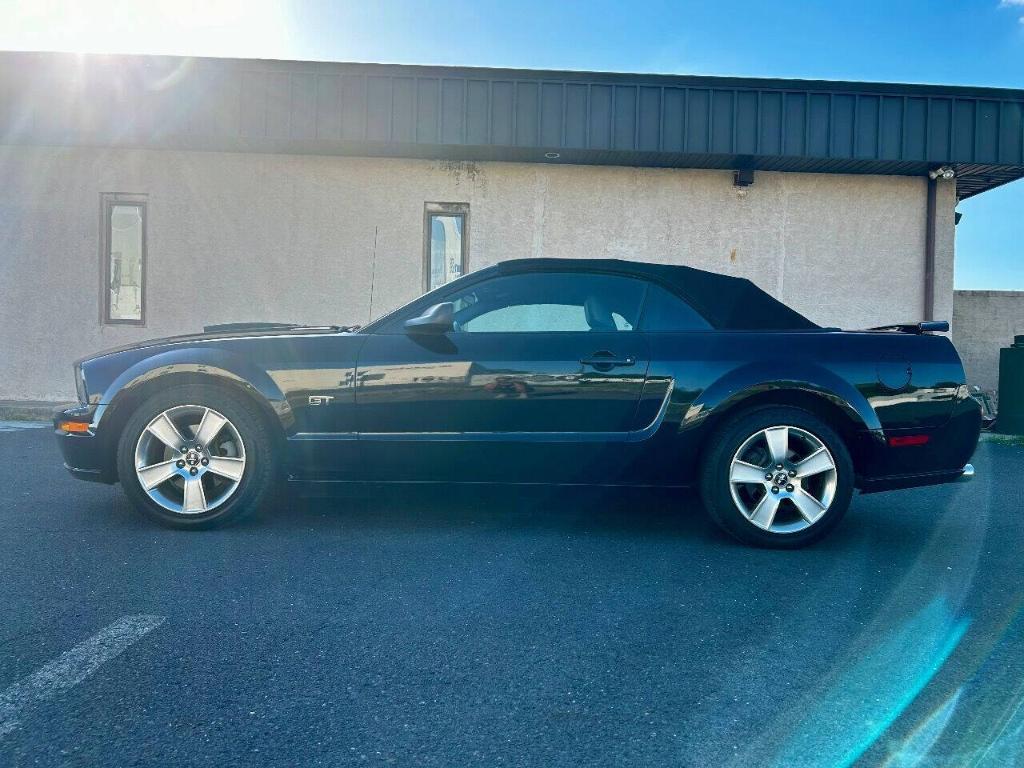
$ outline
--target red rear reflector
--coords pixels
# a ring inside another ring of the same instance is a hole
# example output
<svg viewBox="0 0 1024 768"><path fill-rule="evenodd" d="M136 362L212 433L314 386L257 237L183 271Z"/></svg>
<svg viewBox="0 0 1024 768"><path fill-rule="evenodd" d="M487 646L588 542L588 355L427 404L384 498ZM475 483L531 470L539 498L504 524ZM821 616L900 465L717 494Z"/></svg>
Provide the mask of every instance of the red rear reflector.
<svg viewBox="0 0 1024 768"><path fill-rule="evenodd" d="M927 444L931 436L924 434L920 435L912 435L894 436L889 438L889 445L893 447L901 447L921 445Z"/></svg>
<svg viewBox="0 0 1024 768"><path fill-rule="evenodd" d="M73 433L85 433L89 431L89 424L84 422L64 421L58 422L58 428L66 432Z"/></svg>

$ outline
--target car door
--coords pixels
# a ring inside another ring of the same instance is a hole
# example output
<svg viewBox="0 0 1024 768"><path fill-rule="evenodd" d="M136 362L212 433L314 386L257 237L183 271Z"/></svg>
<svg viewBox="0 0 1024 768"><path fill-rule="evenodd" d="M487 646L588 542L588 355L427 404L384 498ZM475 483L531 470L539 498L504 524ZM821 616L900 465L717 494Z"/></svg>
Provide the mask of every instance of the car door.
<svg viewBox="0 0 1024 768"><path fill-rule="evenodd" d="M400 314L368 338L359 355L356 377L357 424L364 468L371 478L388 480L588 482L608 478L634 425L649 358L646 340L635 330L646 289L644 282L624 276L599 273L527 272L499 275L462 285L440 299L452 305L452 327L429 333L406 328L404 322L420 311L416 304L407 315Z"/></svg>

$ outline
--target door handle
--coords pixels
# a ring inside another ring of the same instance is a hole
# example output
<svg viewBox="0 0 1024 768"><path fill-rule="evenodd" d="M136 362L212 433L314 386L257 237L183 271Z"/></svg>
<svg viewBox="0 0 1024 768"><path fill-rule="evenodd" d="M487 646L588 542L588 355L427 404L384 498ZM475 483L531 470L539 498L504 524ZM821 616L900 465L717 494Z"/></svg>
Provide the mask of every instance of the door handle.
<svg viewBox="0 0 1024 768"><path fill-rule="evenodd" d="M615 367L627 367L635 365L635 359L630 356L619 358L607 351L594 352L593 357L580 359L581 364L593 367L598 370L608 371Z"/></svg>

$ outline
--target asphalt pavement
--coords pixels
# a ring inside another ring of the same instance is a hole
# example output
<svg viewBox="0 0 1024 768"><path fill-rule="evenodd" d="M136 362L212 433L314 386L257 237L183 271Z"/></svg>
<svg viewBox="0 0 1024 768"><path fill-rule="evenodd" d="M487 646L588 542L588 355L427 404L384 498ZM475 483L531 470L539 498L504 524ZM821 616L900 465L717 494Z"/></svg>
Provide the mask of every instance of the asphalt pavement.
<svg viewBox="0 0 1024 768"><path fill-rule="evenodd" d="M0 442L0 765L403 766L977 766L1024 765L1024 448L983 443L975 457L979 477L973 483L858 497L837 533L812 549L790 552L754 550L736 544L713 529L692 494L570 489L471 488L367 492L349 499L285 501L265 517L213 532L174 532L155 527L133 512L120 488L83 483L65 475L49 429L4 429Z"/></svg>

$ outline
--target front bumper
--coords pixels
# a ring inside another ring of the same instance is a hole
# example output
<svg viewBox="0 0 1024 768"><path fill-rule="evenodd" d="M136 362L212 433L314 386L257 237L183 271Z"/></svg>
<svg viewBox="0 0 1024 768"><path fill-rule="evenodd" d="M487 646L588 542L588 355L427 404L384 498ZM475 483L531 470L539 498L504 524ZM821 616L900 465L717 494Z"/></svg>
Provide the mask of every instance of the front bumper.
<svg viewBox="0 0 1024 768"><path fill-rule="evenodd" d="M55 436L64 461L64 466L74 477L85 480L110 484L116 482L116 478L105 460L105 447L97 433L96 426L100 415L97 406L87 405L80 405L57 412L53 419ZM69 432L60 428L60 423L67 421L88 424L88 430L84 432Z"/></svg>

